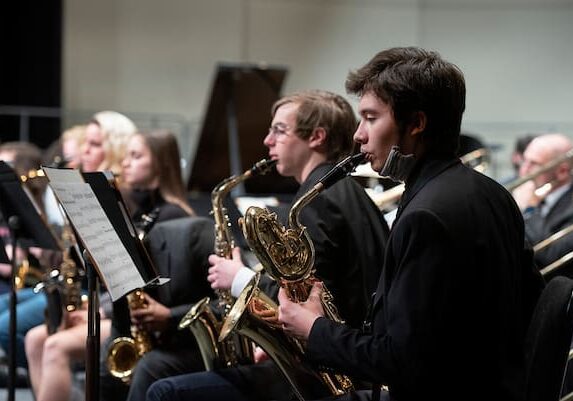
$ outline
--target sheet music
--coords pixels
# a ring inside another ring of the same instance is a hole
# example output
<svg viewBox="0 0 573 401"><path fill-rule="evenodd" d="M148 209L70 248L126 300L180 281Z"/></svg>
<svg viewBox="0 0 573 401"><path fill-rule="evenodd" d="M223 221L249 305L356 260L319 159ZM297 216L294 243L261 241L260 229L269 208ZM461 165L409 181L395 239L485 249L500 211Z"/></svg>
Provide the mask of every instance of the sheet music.
<svg viewBox="0 0 573 401"><path fill-rule="evenodd" d="M111 296L114 301L134 289L143 287L145 284L131 257L121 241L98 201L96 196L89 184L76 180L72 174L51 174L52 169L45 169L47 175L50 180L50 184L86 248L90 254ZM68 170L57 170L60 172Z"/></svg>

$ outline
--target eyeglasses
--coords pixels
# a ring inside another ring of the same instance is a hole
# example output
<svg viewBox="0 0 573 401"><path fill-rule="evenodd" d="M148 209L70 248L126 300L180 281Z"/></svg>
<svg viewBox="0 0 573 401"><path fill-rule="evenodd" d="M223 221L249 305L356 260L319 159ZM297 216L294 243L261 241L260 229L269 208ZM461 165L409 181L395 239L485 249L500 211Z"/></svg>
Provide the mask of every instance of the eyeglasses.
<svg viewBox="0 0 573 401"><path fill-rule="evenodd" d="M288 136L288 132L291 128L283 124L278 123L269 127L268 134L269 135L274 136L275 141L280 141L287 137Z"/></svg>

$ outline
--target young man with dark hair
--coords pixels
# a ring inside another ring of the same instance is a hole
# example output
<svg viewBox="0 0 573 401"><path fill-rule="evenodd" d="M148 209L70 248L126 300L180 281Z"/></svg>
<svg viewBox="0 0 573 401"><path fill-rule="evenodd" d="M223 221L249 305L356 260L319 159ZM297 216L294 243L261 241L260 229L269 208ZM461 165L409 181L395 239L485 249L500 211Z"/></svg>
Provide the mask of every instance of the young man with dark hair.
<svg viewBox="0 0 573 401"><path fill-rule="evenodd" d="M325 319L318 299L322 290L317 283L306 303L294 304L280 291L280 320L286 332L307 341L308 356L316 363L367 381L388 386L389 392L382 395L390 400L410 401L432 399L445 401L496 400L523 400L525 377L523 348L525 335L532 311L543 283L533 267L531 251L524 249L524 224L519 209L509 193L493 180L462 165L455 155L465 103L465 86L463 74L456 66L442 59L437 53L417 48L393 48L379 53L363 67L349 75L346 85L348 91L360 97L359 111L361 120L354 137L374 169L384 176L405 182L406 186L389 239L382 273L365 330L359 330ZM360 395L370 400L371 391Z"/></svg>
<svg viewBox="0 0 573 401"><path fill-rule="evenodd" d="M382 259L388 234L388 228L381 214L361 186L350 177L346 177L322 192L301 210L300 219L314 245L316 276L322 280L331 292L340 314L352 328L360 326L381 271L381 263L371 263ZM269 151L269 156L277 161L276 168L280 175L293 177L301 185L293 200L304 195L339 161L352 152L352 133L356 127L356 118L350 105L343 97L329 92L316 90L295 93L282 98L272 107L272 124L263 142ZM148 400L165 399L186 399L203 395L209 400L230 400L235 396L250 399L288 399L292 394L289 387L269 360L263 362L220 371L178 376L159 381L151 386L147 396ZM210 255L209 281L214 289L230 289L237 296L253 273L243 266L236 251L232 260ZM274 289L269 286L265 290L272 294Z"/></svg>

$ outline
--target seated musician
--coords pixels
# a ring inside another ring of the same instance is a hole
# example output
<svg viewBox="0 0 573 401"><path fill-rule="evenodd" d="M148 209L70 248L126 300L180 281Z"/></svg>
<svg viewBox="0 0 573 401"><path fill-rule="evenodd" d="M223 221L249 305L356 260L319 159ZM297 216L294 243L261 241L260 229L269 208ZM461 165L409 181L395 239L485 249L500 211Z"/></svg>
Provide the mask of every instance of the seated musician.
<svg viewBox="0 0 573 401"><path fill-rule="evenodd" d="M70 360L84 360L87 331L87 314L85 310L77 310L65 316L59 331L52 336L48 336L48 324L42 324L44 319L45 295L39 292L35 298L40 316L28 332L21 335L25 340L26 356L28 363L30 381L36 400L60 400L69 399L71 388L71 375ZM125 148L128 140L135 133L136 128L132 121L122 114L111 111L103 111L95 114L88 125L80 156L82 170L88 172L109 170L116 174L121 173L121 161L125 153ZM102 338L108 337L110 328L109 313L103 315L100 331ZM43 303L39 304L41 299Z"/></svg>
<svg viewBox="0 0 573 401"><path fill-rule="evenodd" d="M325 282L332 294L340 316L353 327L359 327L380 273L380 265L370 261L382 259L388 233L388 228L381 214L360 185L350 177L346 177L324 191L301 209L300 221L307 229L315 248L315 260L316 276ZM271 158L277 160L276 168L280 175L294 177L301 186L294 198L293 203L309 191L323 175L331 169L337 161L350 153L352 148L352 133L356 126L356 119L349 103L339 95L322 91L308 91L293 94L278 100L272 107L272 124L264 140ZM148 392L148 399L187 399L187 390L196 384L204 382L209 386L214 385L218 390L208 391L206 397L211 400L226 400L229 395L221 384L231 380L248 399L282 399L291 397L293 393L272 362L268 360L260 363L223 370L217 373L207 372L164 379L154 384ZM242 267L239 251L235 251L232 261L212 254L208 279L214 289L229 289L236 275L238 280L244 273L236 274ZM246 272L247 279L253 274ZM242 290L242 285L235 292Z"/></svg>
<svg viewBox="0 0 573 401"><path fill-rule="evenodd" d="M144 291L147 307L130 310L125 296L114 303L112 332L110 338L102 348L100 372L101 398L106 400L143 399L148 385L164 375L174 374L202 365L195 346L187 340L189 333L176 331L176 326L192 304L202 297L213 294L205 282L203 286L193 275L191 267L195 258L206 270L208 254L212 248L213 225L204 228L204 222L195 223L195 233L181 217L194 216L194 212L186 202L184 186L179 162L180 158L176 138L172 133L164 131L154 131L148 134L136 134L128 143L126 158L123 162L122 180L128 190L122 191L136 226L144 233L149 233L145 238L145 243L160 275L171 278L170 282L158 288L151 288ZM136 364L128 385L112 375L109 370L108 352L113 340L118 337L131 337L130 329L131 323L151 337L151 349ZM176 226L163 226L157 231L152 230L152 225L168 221L172 223L176 220L181 222ZM205 230L209 235L203 240L197 239ZM205 240L209 249L205 249Z"/></svg>
<svg viewBox="0 0 573 401"><path fill-rule="evenodd" d="M27 331L43 320L43 309L46 305L44 295L35 294L32 288L24 277L20 277L22 288L16 290L16 342L13 349L16 355L16 365L20 367L27 367L24 349L24 337ZM30 171L35 171L40 168L42 155L41 151L36 145L26 142L5 142L0 147L0 159L11 165L18 176L27 176ZM10 284L12 269L11 264L0 264L0 347L3 353L7 353L10 346ZM17 246L16 253L16 258L18 262L26 260L30 265L30 271L34 271L41 277L44 268L49 268L51 256L55 256L52 251L46 252L38 248L30 248L25 250ZM42 198L47 184L45 178L36 178L28 180L23 184L32 196L32 199L43 215L45 211ZM7 256L12 257L12 240L7 224L0 215L0 233L3 237L2 243L7 246ZM8 369L0 369L0 382L6 382L3 374ZM0 367L4 367L6 361L1 361Z"/></svg>
<svg viewBox="0 0 573 401"><path fill-rule="evenodd" d="M346 83L348 91L360 97L359 112L362 119L353 137L377 172L407 184L383 258L369 262L384 265L367 322L361 330L325 318L320 301L321 284L317 282L305 303L292 303L281 289L279 319L286 332L305 341L308 358L315 363L375 384L375 390L348 393L339 399L378 399L380 384L388 386L390 392L382 394L386 399L405 401L436 399L447 401L522 400L525 376L522 350L527 325L542 283L523 244L524 229L521 214L510 194L493 180L462 165L456 155L462 115L465 107L465 83L461 71L436 53L417 48L392 48L379 53L363 67L350 74ZM148 400L179 400L181 392L192 401L216 399L239 400L254 399L221 375L217 382L196 376L182 390L175 388L176 382L158 383L149 389Z"/></svg>
<svg viewBox="0 0 573 401"><path fill-rule="evenodd" d="M573 222L573 190L570 160L566 160L515 189L513 193L515 199L522 211L525 222L525 230L526 238L531 244L535 245L561 230L571 226ZM528 175L556 160L564 155L573 148L573 142L562 133L539 135L531 141L524 152L523 159L519 172L520 177ZM573 232L559 239L551 242L546 246L535 253L535 260L541 270L573 250ZM563 265L550 274L572 274L568 266Z"/></svg>

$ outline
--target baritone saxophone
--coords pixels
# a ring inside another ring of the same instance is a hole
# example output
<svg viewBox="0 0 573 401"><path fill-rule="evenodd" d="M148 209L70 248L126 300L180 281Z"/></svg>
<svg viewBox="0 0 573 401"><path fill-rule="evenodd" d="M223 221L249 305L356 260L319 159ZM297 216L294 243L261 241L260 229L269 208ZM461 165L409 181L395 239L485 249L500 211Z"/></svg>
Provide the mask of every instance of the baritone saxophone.
<svg viewBox="0 0 573 401"><path fill-rule="evenodd" d="M218 339L222 325L234 302L229 290L215 290L222 316L218 316L210 305L210 297L205 297L193 306L180 322L179 327L181 329L188 327L197 341L206 370L213 370L217 368L234 366L240 363L248 363L253 361L253 350L252 343L241 335L230 336L220 343ZM254 176L266 174L276 164L276 160L261 160L248 170L241 174L232 176L224 180L215 187L211 193L212 211L215 223L215 242L214 251L218 256L231 259L234 246L234 240L230 229L231 225L223 202L226 196L240 183Z"/></svg>
<svg viewBox="0 0 573 401"><path fill-rule="evenodd" d="M289 228L284 227L278 222L276 214L257 207L248 208L241 225L245 238L267 273L283 287L290 299L296 302L302 302L307 300L314 281L314 246L305 228L299 221L299 215L303 207L313 200L321 192L352 172L356 166L364 161L364 154L359 154L345 158L319 180L317 184L300 198L290 209L288 220ZM317 370L306 360L304 344L298 339L288 336L271 316L278 316L277 305L262 297L258 285L259 276L257 274L241 293L226 319L221 335L222 340L232 332L237 332L257 343L273 360L291 386L297 398L302 401L306 398L319 398L330 395L340 395L351 391L354 387L350 377L325 369ZM338 322L343 322L334 304L332 294L324 286L321 301L326 317Z"/></svg>

